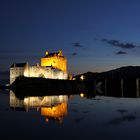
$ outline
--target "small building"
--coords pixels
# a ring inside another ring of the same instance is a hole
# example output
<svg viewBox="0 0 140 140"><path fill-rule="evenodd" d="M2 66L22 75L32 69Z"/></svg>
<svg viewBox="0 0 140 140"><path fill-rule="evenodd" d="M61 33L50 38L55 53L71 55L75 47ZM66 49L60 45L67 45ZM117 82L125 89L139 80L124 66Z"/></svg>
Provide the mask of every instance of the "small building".
<svg viewBox="0 0 140 140"><path fill-rule="evenodd" d="M27 70L29 66L28 67L28 63L15 63L11 65L10 70L10 84L11 84L15 81L17 77L22 76L24 76L24 72Z"/></svg>

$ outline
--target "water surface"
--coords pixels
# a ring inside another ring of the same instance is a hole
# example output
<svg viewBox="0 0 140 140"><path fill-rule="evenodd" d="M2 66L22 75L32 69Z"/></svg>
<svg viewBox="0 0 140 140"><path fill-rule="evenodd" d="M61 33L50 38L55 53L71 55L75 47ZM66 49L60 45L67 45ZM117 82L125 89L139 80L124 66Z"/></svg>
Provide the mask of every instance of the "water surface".
<svg viewBox="0 0 140 140"><path fill-rule="evenodd" d="M66 95L54 96L32 97L27 97L19 99L15 96L13 92L7 91L0 91L0 138L9 138L13 139L17 138L22 139L28 138L33 139L52 139L50 140L57 139L98 139L96 140L105 139L140 139L139 130L140 132L140 98L119 98L103 96L96 96L92 98L87 98L82 95L72 95L70 96Z"/></svg>

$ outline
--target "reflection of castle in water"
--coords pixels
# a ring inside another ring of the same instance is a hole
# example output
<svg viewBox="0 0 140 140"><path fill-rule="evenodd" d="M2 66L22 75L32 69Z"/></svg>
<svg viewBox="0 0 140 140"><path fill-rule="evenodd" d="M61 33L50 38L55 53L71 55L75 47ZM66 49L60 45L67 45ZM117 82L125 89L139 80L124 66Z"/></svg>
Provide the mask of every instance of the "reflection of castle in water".
<svg viewBox="0 0 140 140"><path fill-rule="evenodd" d="M41 115L46 117L46 122L48 122L50 118L51 119L57 120L58 122L62 122L64 117L67 115L67 107L68 97L67 95L51 96L35 97L25 97L24 99L20 99L16 97L14 93L11 90L10 92L10 108L14 110L24 110L28 112L30 109L34 108L40 111L41 113Z"/></svg>

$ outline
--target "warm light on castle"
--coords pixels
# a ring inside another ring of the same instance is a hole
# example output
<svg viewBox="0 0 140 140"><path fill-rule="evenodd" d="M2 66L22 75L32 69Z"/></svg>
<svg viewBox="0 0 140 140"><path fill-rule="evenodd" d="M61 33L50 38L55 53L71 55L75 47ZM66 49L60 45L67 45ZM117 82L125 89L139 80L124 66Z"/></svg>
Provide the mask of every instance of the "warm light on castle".
<svg viewBox="0 0 140 140"><path fill-rule="evenodd" d="M46 52L46 53L45 57L41 58L41 66L51 66L58 69L62 70L63 72L67 72L67 61L66 57L64 57L61 50L57 51L59 52L52 53Z"/></svg>

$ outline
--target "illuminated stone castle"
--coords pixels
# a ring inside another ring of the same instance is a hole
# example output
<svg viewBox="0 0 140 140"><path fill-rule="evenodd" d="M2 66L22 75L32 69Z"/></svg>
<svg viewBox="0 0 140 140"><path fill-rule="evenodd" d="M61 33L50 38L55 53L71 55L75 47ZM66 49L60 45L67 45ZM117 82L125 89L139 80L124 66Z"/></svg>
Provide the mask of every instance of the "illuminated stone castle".
<svg viewBox="0 0 140 140"><path fill-rule="evenodd" d="M61 50L57 51L59 52L52 53L46 52L46 53L45 57L41 58L41 66L51 66L58 69L62 70L63 72L67 72L67 61L66 57L64 57Z"/></svg>
<svg viewBox="0 0 140 140"><path fill-rule="evenodd" d="M15 81L17 77L21 76L30 77L41 77L51 79L66 79L68 78L67 67L67 61L66 57L63 56L62 51L59 51L55 53L49 53L47 52L45 57L41 58L41 65L38 64L30 67L28 63L15 63L11 65L10 70L10 84L11 84Z"/></svg>

